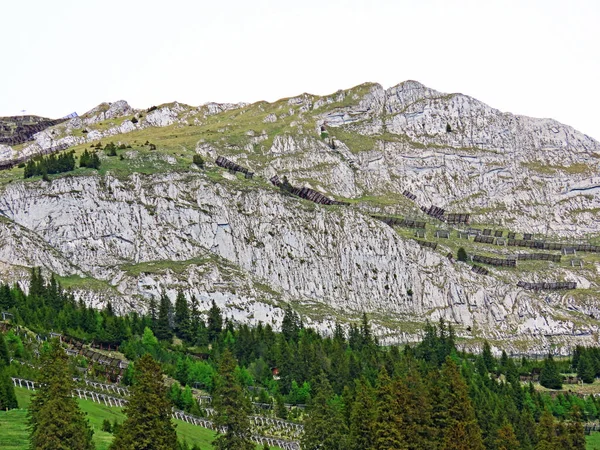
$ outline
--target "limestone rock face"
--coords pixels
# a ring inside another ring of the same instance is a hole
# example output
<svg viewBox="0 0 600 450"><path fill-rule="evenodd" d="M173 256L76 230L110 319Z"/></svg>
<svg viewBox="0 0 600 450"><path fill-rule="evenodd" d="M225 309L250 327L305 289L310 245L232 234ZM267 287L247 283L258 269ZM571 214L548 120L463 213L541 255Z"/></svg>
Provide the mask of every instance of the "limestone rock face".
<svg viewBox="0 0 600 450"><path fill-rule="evenodd" d="M164 291L174 296L179 286L196 295L207 305L215 297L229 313L241 320L279 322L282 313L272 307L274 301L293 300L306 309L308 317L321 327L326 326L338 314L356 318L365 310L371 312L381 332L397 336L404 330L389 330L396 324L442 317L462 327L477 328L488 337L521 339L543 335L579 335L589 340L596 327L569 320L569 311L562 308L560 293L543 298L496 279L473 274L467 265L451 262L441 255L404 240L389 227L357 211L345 208L332 209L310 204L301 204L274 191L260 189L242 193L208 180L201 174L167 174L150 176L133 175L124 181L110 177L81 177L56 180L49 185L42 182L11 185L5 188L0 199L0 211L5 221L0 229L0 237L5 240L0 260L9 263L17 253L22 266L42 265L55 272L87 274L104 281L119 293L121 301L112 300L121 309L145 307L144 299ZM161 272L152 268L155 261L171 261L170 266ZM31 243L23 242L19 236L29 236ZM24 249L35 249L29 258ZM595 306L585 312L598 312Z"/></svg>
<svg viewBox="0 0 600 450"><path fill-rule="evenodd" d="M582 272L562 265L551 270L554 278L579 283L577 292L534 292L517 289L515 275L490 268L491 276L475 275L467 264L451 262L444 254L452 250L440 243L441 252L425 249L369 215L374 214L420 215L418 207L436 205L450 212L470 213L473 222L560 239L579 240L600 234L600 143L586 135L550 119L537 119L504 113L463 94L443 94L412 80L387 89L375 83L321 97L304 94L269 105L263 102L255 105L207 103L195 109L175 102L141 114L122 101L98 106L82 117L39 133L18 155L30 155L59 144L78 145L153 127L186 128L212 123L208 133L172 154L152 153L154 161L177 165L176 153L188 151L202 155L210 169L220 154L254 172L256 185L224 171L160 173L152 175L65 177L48 182L12 182L0 188L0 278L19 281L25 268L38 265L63 276L77 275L97 280L101 288L76 287L76 293L97 306L109 298L119 310L144 309L148 298L165 292L173 299L179 287L198 297L207 309L213 299L238 321L280 323L280 302L292 302L308 321L321 328L330 328L335 319L351 320L368 311L383 339L408 341L417 337L422 321L443 318L456 325L460 336L496 339L515 349L525 342L530 351L595 342L600 311L596 300L600 263L594 262ZM324 207L282 195L265 181L275 175L286 175L292 184L309 187L352 202L352 207ZM527 281L547 281L548 272L531 272ZM1 146L0 161L15 158L11 147ZM239 116L253 127L239 131L235 122ZM413 203L401 195L407 189L417 196ZM124 153L126 160L136 160L138 151ZM90 126L84 137L74 131ZM487 249L505 255L507 248ZM373 207L370 198L384 199Z"/></svg>

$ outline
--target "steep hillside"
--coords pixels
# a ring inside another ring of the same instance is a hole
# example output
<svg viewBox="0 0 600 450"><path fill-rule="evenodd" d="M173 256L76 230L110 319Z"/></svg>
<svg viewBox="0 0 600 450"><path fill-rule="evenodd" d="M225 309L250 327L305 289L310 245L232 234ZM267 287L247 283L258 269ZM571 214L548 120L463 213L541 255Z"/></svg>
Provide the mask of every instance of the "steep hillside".
<svg viewBox="0 0 600 450"><path fill-rule="evenodd" d="M62 145L80 152L112 141L121 146L116 157L101 151L101 170L81 169L43 181L39 177L22 181L22 167L0 172L0 277L20 281L27 266L41 265L63 277L63 284L97 305L109 299L123 310L145 307L147 299L164 291L173 297L179 287L201 298L206 308L213 298L238 320L280 323L282 302L291 303L310 321L325 328L334 320L354 320L364 311L371 313L383 337L414 340L425 320L443 318L457 325L460 336L473 343L486 336L516 350L539 350L597 340L599 254L588 251L556 258L560 251L507 246L507 232L532 233L532 239L565 245L596 244L599 231L600 143L551 119L535 119L503 113L462 94L442 94L411 80L386 90L372 83L323 97L306 94L269 104L208 104L196 107L173 103L138 112L122 101L101 105L84 115L36 134L34 143L0 151L0 163ZM457 233L467 225L450 225L423 213L431 204L453 213L470 214L471 226L502 233L504 241L476 242ZM471 263L454 262L459 246L472 255L506 259L537 252L555 256L555 261L518 261L517 267L487 266L489 275L473 273ZM349 206L326 206L285 194L268 181L273 175L286 176L292 185L310 187ZM401 217L427 222L422 241L438 244L436 250L417 244L413 228L389 226L371 215ZM524 290L516 282L576 282L576 290ZM214 164L220 155L254 172L253 179L228 172ZM198 153L207 162L204 170L191 161ZM435 237L438 229L450 231L449 239Z"/></svg>

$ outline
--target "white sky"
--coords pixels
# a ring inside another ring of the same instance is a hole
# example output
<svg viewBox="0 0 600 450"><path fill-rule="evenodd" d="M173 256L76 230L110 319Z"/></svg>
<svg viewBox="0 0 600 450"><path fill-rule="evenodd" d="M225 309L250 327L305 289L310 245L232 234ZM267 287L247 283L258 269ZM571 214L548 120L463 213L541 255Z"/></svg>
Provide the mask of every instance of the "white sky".
<svg viewBox="0 0 600 450"><path fill-rule="evenodd" d="M499 109L525 115L554 118L600 140L600 0L397 0L345 1L323 0L186 1L122 0L3 0L1 6L0 115L35 114L57 118L76 110L80 115L103 101L127 100L133 107L143 108L175 100L196 106L207 101L229 102L266 100L271 101L305 92L327 94L368 81L378 82L387 88L410 78L443 92L463 92Z"/></svg>

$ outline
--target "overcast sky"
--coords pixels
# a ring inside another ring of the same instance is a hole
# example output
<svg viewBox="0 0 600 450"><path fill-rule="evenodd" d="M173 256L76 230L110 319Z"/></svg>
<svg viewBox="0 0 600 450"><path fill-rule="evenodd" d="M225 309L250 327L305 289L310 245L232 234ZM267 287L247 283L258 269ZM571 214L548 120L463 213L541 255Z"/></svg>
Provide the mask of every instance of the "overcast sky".
<svg viewBox="0 0 600 450"><path fill-rule="evenodd" d="M56 118L75 111L81 114L104 101L127 100L133 107L142 108L175 100L194 105L210 101L227 102L273 100L302 93L327 94L368 81L379 82L386 88L411 78L443 92L462 92L501 110L537 117L552 117L600 140L600 0L486 0L466 1L450 0L290 1L244 0L214 1L94 0L4 0L1 9L0 115L35 114Z"/></svg>

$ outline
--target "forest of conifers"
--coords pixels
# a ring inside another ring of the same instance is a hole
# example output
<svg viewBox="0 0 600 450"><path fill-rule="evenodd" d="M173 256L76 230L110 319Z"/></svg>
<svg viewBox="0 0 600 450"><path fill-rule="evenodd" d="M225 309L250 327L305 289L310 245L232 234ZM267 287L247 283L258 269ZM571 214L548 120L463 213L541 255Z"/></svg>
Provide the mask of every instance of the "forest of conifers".
<svg viewBox="0 0 600 450"><path fill-rule="evenodd" d="M324 336L304 325L300 317L289 307L286 311L281 331L274 331L269 323L251 327L224 319L220 310L214 303L208 312L200 312L195 298L188 302L181 291L173 306L166 296L150 303L148 314L117 315L109 303L103 310L96 310L79 302L52 277L45 279L40 270L33 270L26 294L19 286L0 285L0 311L11 313L2 332L7 345L0 346L0 407L16 407L10 400L10 376L40 381L40 367L50 351L59 351L48 341L26 340L24 332L44 337L52 332L80 340L115 347L131 362L118 382L135 386L143 376L135 373L142 357L156 361L158 371L175 381L164 387L171 406L198 415L203 413L192 392L199 389L214 396L217 404L224 404L229 391L242 413L250 413L250 400L272 404L271 415L303 423L302 449L494 449L585 449L583 423L600 418L600 405L593 396L581 397L563 391L550 393L534 389L533 384L520 382L520 376L539 369L541 383L558 389L562 381L561 372L578 371L592 381L600 372L600 354L597 349L577 348L573 359L534 361L523 358L516 360L503 353L501 358L494 358L486 342L482 354L469 354L457 349L453 328L442 321L427 325L421 342L414 345L380 346L372 332L366 314L360 323L347 328L337 325L332 336ZM72 376L82 376L76 366L89 368L86 377L107 382L101 369L80 356L71 359ZM217 441L216 448L253 448L230 442L223 447ZM225 422L223 426L235 429L236 424ZM148 362L139 365L154 367Z"/></svg>

